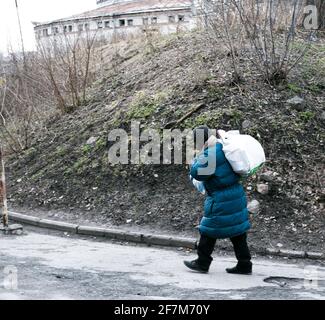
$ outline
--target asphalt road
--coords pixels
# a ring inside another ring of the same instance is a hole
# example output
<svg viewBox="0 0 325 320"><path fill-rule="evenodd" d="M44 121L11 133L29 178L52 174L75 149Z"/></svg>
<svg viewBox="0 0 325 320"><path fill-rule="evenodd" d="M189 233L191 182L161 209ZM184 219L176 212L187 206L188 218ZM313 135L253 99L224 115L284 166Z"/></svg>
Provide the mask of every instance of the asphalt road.
<svg viewBox="0 0 325 320"><path fill-rule="evenodd" d="M209 274L200 274L186 270L182 260L195 258L195 252L113 242L106 240L85 238L35 229L28 229L27 234L20 236L8 236L0 235L0 299L126 299L130 300L141 299L303 299L325 299L325 267L305 260L288 261L276 259L254 258L254 272L252 276L230 275L225 272L225 268L235 264L235 259L230 256L215 256Z"/></svg>

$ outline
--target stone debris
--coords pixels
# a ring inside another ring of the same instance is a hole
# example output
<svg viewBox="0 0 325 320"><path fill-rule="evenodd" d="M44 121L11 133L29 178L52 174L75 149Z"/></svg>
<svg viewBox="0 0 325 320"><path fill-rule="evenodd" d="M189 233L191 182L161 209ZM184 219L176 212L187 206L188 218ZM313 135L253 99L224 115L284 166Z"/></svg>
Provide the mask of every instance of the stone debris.
<svg viewBox="0 0 325 320"><path fill-rule="evenodd" d="M269 193L269 185L265 184L258 184L257 187L257 192L263 195L265 195Z"/></svg>
<svg viewBox="0 0 325 320"><path fill-rule="evenodd" d="M254 214L258 214L260 211L260 205L259 201L255 200L253 200L248 203L247 208L249 212L250 213Z"/></svg>
<svg viewBox="0 0 325 320"><path fill-rule="evenodd" d="M98 139L98 137L91 137L87 140L86 144L89 145L93 145Z"/></svg>

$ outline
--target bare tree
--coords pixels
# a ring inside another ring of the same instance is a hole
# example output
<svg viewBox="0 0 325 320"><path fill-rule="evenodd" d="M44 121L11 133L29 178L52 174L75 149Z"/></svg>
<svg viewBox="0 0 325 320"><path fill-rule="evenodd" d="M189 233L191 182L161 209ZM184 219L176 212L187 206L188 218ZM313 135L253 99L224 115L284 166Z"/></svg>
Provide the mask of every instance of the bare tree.
<svg viewBox="0 0 325 320"><path fill-rule="evenodd" d="M34 68L33 63L35 56L32 54L23 56L12 51L6 61L2 61L0 65L0 134L2 142L14 152L18 152L28 147L30 143L31 137L34 133L40 129L40 108L48 102L47 90L39 76L38 69ZM27 63L29 65L28 72L26 72Z"/></svg>
<svg viewBox="0 0 325 320"><path fill-rule="evenodd" d="M301 41L297 47L298 40L296 36L297 32L298 18L303 10L303 4L302 0L283 1L279 0L270 0L266 1L254 0L219 0L211 2L203 8L204 14L203 14L208 33L212 36L218 48L223 47L227 48L230 56L234 73L235 79L241 79L240 68L240 61L242 57L247 57L252 61L254 65L267 81L277 83L285 80L290 71L295 67L297 63L304 55L309 46L309 32L306 36L307 41Z"/></svg>
<svg viewBox="0 0 325 320"><path fill-rule="evenodd" d="M47 130L44 120L59 110L62 113L70 112L79 106L85 104L87 99L87 90L96 79L101 67L98 63L101 53L96 46L96 31L88 31L84 33L75 33L63 36L54 41L49 38L39 44L39 51L21 54L10 50L8 57L0 60L0 138L6 151L17 153L29 148L33 137Z"/></svg>
<svg viewBox="0 0 325 320"><path fill-rule="evenodd" d="M86 97L87 89L92 81L94 80L92 76L96 73L93 69L96 64L97 53L96 50L96 32L91 32L87 30L83 35L79 32L72 35L66 33L53 40L47 38L43 41L39 41L38 48L40 56L39 60L41 69L44 70L44 76L48 81L53 91L56 98L59 110L64 113L72 110L86 102Z"/></svg>

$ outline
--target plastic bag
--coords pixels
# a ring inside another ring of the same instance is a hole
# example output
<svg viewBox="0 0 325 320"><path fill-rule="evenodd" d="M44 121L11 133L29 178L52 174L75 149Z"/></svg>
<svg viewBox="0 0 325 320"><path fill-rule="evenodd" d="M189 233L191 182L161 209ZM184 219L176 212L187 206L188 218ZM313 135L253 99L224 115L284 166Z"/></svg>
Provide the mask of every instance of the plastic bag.
<svg viewBox="0 0 325 320"><path fill-rule="evenodd" d="M205 195L206 193L205 187L203 182L199 181L195 179L190 175L190 179L192 182L192 183L197 190L202 194Z"/></svg>
<svg viewBox="0 0 325 320"><path fill-rule="evenodd" d="M219 129L218 133L220 137L219 141L223 144L223 151L234 172L242 176L250 176L257 172L266 161L265 154L262 146L256 139L249 135L241 135L239 131L231 131L227 132Z"/></svg>

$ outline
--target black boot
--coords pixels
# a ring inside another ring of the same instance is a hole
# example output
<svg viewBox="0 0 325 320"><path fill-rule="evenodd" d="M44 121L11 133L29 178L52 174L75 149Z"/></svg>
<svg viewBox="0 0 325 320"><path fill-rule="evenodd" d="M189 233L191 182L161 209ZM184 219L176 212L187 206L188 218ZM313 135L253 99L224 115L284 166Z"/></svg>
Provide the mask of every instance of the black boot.
<svg viewBox="0 0 325 320"><path fill-rule="evenodd" d="M252 274L252 264L251 262L248 262L244 263L238 263L235 267L231 268L227 268L226 271L231 274L235 274L250 275Z"/></svg>
<svg viewBox="0 0 325 320"><path fill-rule="evenodd" d="M215 238L211 238L203 234L201 234L200 239L198 246L198 259L191 261L184 261L185 267L186 265L189 269L203 273L207 273L209 270L209 268L213 259L211 256L212 252L213 252L216 241L216 239Z"/></svg>
<svg viewBox="0 0 325 320"><path fill-rule="evenodd" d="M195 260L191 261L184 261L184 265L190 269L194 271L196 271L202 273L207 273L209 271L209 267L199 264L198 260Z"/></svg>
<svg viewBox="0 0 325 320"><path fill-rule="evenodd" d="M237 265L233 268L228 268L225 270L229 273L236 274L252 274L252 268L251 257L249 249L247 243L247 235L245 232L244 234L234 237L230 239L233 244L236 257L238 261Z"/></svg>

